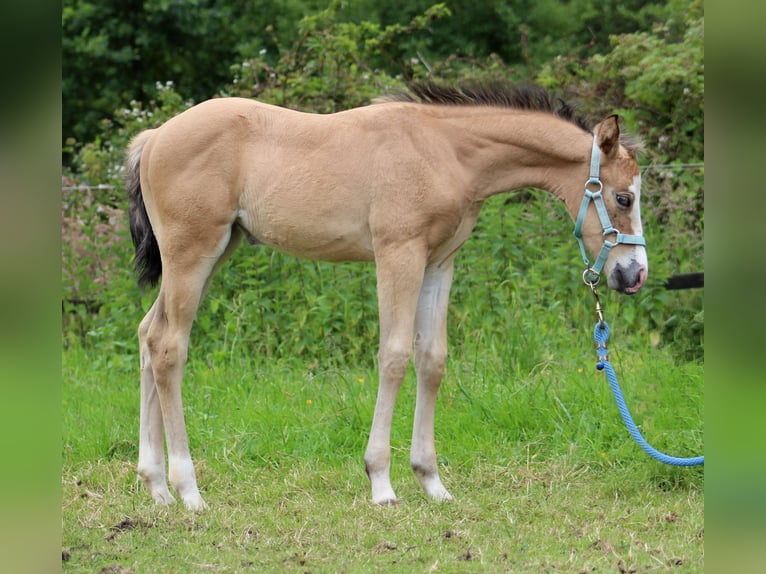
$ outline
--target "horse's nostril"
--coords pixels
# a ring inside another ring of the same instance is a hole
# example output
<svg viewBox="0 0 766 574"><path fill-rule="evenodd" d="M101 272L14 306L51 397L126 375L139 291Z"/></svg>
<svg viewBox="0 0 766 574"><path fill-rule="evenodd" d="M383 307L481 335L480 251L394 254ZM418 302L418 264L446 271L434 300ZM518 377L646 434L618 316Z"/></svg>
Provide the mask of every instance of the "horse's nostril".
<svg viewBox="0 0 766 574"><path fill-rule="evenodd" d="M647 272L645 267L641 266L635 276L635 282L631 283L633 284L625 287L625 293L633 294L639 291L644 284L647 276ZM622 274L622 270L618 270L621 272L620 281L624 281L624 274Z"/></svg>
<svg viewBox="0 0 766 574"><path fill-rule="evenodd" d="M637 286L639 289L645 283L647 276L647 271L645 267L641 267L639 271L639 274Z"/></svg>

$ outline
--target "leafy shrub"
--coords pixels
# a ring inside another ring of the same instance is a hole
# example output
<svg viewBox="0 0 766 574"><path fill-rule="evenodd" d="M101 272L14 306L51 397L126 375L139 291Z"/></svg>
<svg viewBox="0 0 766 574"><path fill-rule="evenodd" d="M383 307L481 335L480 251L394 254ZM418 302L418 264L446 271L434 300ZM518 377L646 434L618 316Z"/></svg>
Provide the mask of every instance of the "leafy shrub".
<svg viewBox="0 0 766 574"><path fill-rule="evenodd" d="M436 4L411 20L408 25L394 24L385 27L370 21L354 23L339 20L340 3L334 2L326 9L301 19L297 26L297 38L291 47L281 55L276 65L270 64L270 55L263 49L258 56L232 67L233 82L224 89L226 94L247 97L257 97L276 104L308 111L327 113L364 105L374 98L401 83L384 70L384 64L391 68L390 53L402 39L418 33L435 20L450 15L444 4Z"/></svg>
<svg viewBox="0 0 766 574"><path fill-rule="evenodd" d="M592 327L590 295L581 283L577 245L571 238L571 221L561 205L547 194L529 192L487 202L473 237L458 255L450 316L451 341L456 352L474 352L479 347L501 354L520 349L506 358L514 371L527 372L552 358L551 333L567 330L577 334ZM213 363L236 352L279 358L301 353L327 362L374 356L377 338L377 314L373 265L315 263L266 249L242 247L219 273L198 316L190 352ZM158 84L156 100L144 104L133 102L103 125L103 135L73 153L74 161L65 172L71 190L64 197L65 236L63 256L67 341L95 345L116 355L135 354L135 330L143 312L151 303L154 293L138 291L132 276L132 247L120 217L127 202L122 189L123 155L131 137L146 128L156 126L192 105L170 83ZM625 117L627 127L646 138L650 164L702 161L702 18L693 8L680 20L672 20L652 32L612 38L613 51L581 62L573 56L555 60L540 73L540 81L567 97L576 96L595 117L617 111ZM302 19L295 42L274 61L265 53L233 67L233 82L222 89L222 94L254 96L290 107L326 113L362 104L402 81L381 70L402 41L448 13L440 4L405 25L383 26L365 21L353 23L341 21L336 6ZM630 301L605 294L609 318L619 317L621 327L652 343L673 345L685 359L701 357L704 318L700 291L680 295L662 290L661 279L680 271L700 271L702 264L702 172L653 167L644 171L644 220L654 281ZM475 59L454 56L437 63L419 59L403 63L404 76L505 78L509 71L499 58ZM111 184L97 195L81 185Z"/></svg>

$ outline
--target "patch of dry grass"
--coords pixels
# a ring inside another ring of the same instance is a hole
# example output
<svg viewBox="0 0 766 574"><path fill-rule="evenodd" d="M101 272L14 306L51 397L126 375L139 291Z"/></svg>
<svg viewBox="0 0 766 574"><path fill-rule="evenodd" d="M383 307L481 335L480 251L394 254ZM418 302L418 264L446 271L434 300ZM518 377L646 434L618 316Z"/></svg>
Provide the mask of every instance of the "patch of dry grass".
<svg viewBox="0 0 766 574"><path fill-rule="evenodd" d="M281 466L236 471L198 459L202 484L210 509L202 514L191 514L178 505L167 508L156 507L136 481L132 463L123 460L83 464L63 470L65 572L376 572L544 572L549 571L702 572L704 530L702 493L695 484L668 490L660 485L641 486L651 473L625 480L623 468L597 469L579 466L570 456L540 461L517 460L502 466L483 462L462 468L444 467L444 477L458 500L440 505L425 499L413 480L395 476L401 501L396 507L376 507L368 500L366 477L357 461L286 461Z"/></svg>

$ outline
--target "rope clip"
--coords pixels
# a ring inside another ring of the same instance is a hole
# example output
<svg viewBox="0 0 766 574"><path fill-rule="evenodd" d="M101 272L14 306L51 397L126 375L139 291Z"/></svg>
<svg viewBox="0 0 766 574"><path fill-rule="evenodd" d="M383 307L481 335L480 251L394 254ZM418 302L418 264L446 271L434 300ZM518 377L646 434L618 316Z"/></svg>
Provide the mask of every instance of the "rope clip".
<svg viewBox="0 0 766 574"><path fill-rule="evenodd" d="M600 300L597 290L597 286L601 280L601 275L590 268L586 268L583 274L583 281L591 290L593 294L595 303L595 312L600 326L603 327L605 323L602 306Z"/></svg>

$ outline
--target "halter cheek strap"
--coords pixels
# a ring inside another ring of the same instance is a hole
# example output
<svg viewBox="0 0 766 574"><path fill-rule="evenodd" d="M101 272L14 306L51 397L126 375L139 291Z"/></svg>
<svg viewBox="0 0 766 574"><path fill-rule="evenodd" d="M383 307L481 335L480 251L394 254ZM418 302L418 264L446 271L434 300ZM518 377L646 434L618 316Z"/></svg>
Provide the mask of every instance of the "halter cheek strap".
<svg viewBox="0 0 766 574"><path fill-rule="evenodd" d="M584 195L575 225L574 234L578 241L586 269L583 273L583 280L588 284L594 285L599 282L601 273L612 248L619 244L639 245L646 246L644 236L623 234L613 227L609 218L603 197L603 185L600 179L600 150L597 142L597 138L594 134L592 149L590 171L590 175L585 185ZM603 243L599 254L592 267L588 258L582 235L582 228L587 211L592 200L594 204L603 230ZM614 241L607 240L608 235L614 235Z"/></svg>

